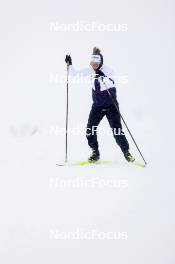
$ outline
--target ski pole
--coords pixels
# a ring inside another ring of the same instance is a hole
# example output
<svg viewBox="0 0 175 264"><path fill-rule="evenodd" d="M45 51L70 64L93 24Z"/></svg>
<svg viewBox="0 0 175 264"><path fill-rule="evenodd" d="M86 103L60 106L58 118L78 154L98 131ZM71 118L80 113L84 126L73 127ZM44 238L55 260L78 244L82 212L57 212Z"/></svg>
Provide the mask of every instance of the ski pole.
<svg viewBox="0 0 175 264"><path fill-rule="evenodd" d="M138 145L135 140L130 130L123 117L121 113L120 112L115 100L113 98L109 90L109 89L103 79L102 77L101 79L102 81L105 86L108 93L114 105L120 116L120 117L122 120L130 135L136 147L142 158L146 167L147 163L139 147L138 146Z"/></svg>
<svg viewBox="0 0 175 264"><path fill-rule="evenodd" d="M138 146L138 145L135 140L130 130L123 117L119 110L119 109L109 90L108 88L107 91L112 100L113 103L121 118L131 137L134 143L142 158L145 164L146 167L147 163L144 157L143 156L143 155L139 147ZM106 84L105 85L107 88Z"/></svg>
<svg viewBox="0 0 175 264"><path fill-rule="evenodd" d="M68 81L69 73L69 65L67 62L67 78L66 93L67 93L66 96L66 128L65 143L65 163L67 163L68 159L68 122L69 106L69 85Z"/></svg>

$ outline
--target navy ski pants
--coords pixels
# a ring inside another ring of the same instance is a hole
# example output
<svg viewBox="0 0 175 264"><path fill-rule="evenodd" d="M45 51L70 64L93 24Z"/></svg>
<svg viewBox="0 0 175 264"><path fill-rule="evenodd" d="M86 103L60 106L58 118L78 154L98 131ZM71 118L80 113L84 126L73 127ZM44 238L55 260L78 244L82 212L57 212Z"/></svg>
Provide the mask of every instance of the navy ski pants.
<svg viewBox="0 0 175 264"><path fill-rule="evenodd" d="M127 140L122 130L121 119L118 111L114 105L115 104L111 104L110 106L103 108L105 107L100 107L93 104L89 115L88 122L86 130L86 135L88 142L88 144L91 148L98 149L99 145L98 146L97 133L97 128L100 122L103 118L105 115L107 119L112 130L114 138L115 138L116 142L119 146L121 148L122 152L128 151L129 149L129 145ZM119 110L119 106L117 102L117 104Z"/></svg>

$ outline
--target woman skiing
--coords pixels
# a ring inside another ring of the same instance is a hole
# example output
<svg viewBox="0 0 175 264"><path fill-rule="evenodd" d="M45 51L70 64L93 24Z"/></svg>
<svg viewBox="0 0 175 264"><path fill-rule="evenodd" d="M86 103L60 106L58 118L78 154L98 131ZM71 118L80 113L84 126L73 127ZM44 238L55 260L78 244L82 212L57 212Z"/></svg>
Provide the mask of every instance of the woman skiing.
<svg viewBox="0 0 175 264"><path fill-rule="evenodd" d="M95 162L99 160L100 156L99 147L97 139L97 127L105 115L113 132L114 137L117 143L121 149L125 158L128 162L132 162L136 159L129 153L129 144L122 130L121 120L119 110L119 105L117 101L116 94L116 90L115 83L113 79L114 73L110 68L103 64L103 57L99 48L94 47L90 62L90 67L86 69L79 71L75 70L72 64L72 60L70 55L66 55L65 61L69 67L69 72L73 75L80 73L84 76L88 76L91 77L92 83L92 96L93 102L91 110L89 115L87 127L86 131L86 135L88 143L92 150L92 153L88 160L90 162Z"/></svg>

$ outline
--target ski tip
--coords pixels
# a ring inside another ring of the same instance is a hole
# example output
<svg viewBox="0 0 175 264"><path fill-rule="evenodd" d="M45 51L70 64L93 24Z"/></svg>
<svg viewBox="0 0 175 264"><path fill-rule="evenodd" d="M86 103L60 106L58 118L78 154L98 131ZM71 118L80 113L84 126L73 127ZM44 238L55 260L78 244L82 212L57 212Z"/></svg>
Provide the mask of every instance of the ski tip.
<svg viewBox="0 0 175 264"><path fill-rule="evenodd" d="M138 167L145 168L146 166L146 164L141 163L134 161L133 164Z"/></svg>

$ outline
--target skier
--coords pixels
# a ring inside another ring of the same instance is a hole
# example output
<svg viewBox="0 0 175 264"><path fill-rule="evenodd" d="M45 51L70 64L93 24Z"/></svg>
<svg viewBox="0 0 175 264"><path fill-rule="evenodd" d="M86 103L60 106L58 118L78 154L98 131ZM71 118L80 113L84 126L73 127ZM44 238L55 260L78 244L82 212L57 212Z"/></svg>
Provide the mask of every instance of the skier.
<svg viewBox="0 0 175 264"><path fill-rule="evenodd" d="M116 90L115 83L113 79L114 73L112 69L103 64L103 56L98 48L94 47L90 62L90 67L84 70L76 71L72 64L72 59L70 55L66 55L65 61L69 67L70 74L75 75L80 72L82 76L87 76L91 77L92 83L92 96L93 102L91 110L89 116L86 131L86 135L88 142L88 144L92 150L92 153L88 160L90 162L95 162L99 160L100 156L99 147L97 139L97 127L105 115L113 132L113 135L117 143L121 149L125 158L128 162L132 162L136 159L129 153L129 144L122 130L122 126L119 111L119 106L116 95Z"/></svg>

